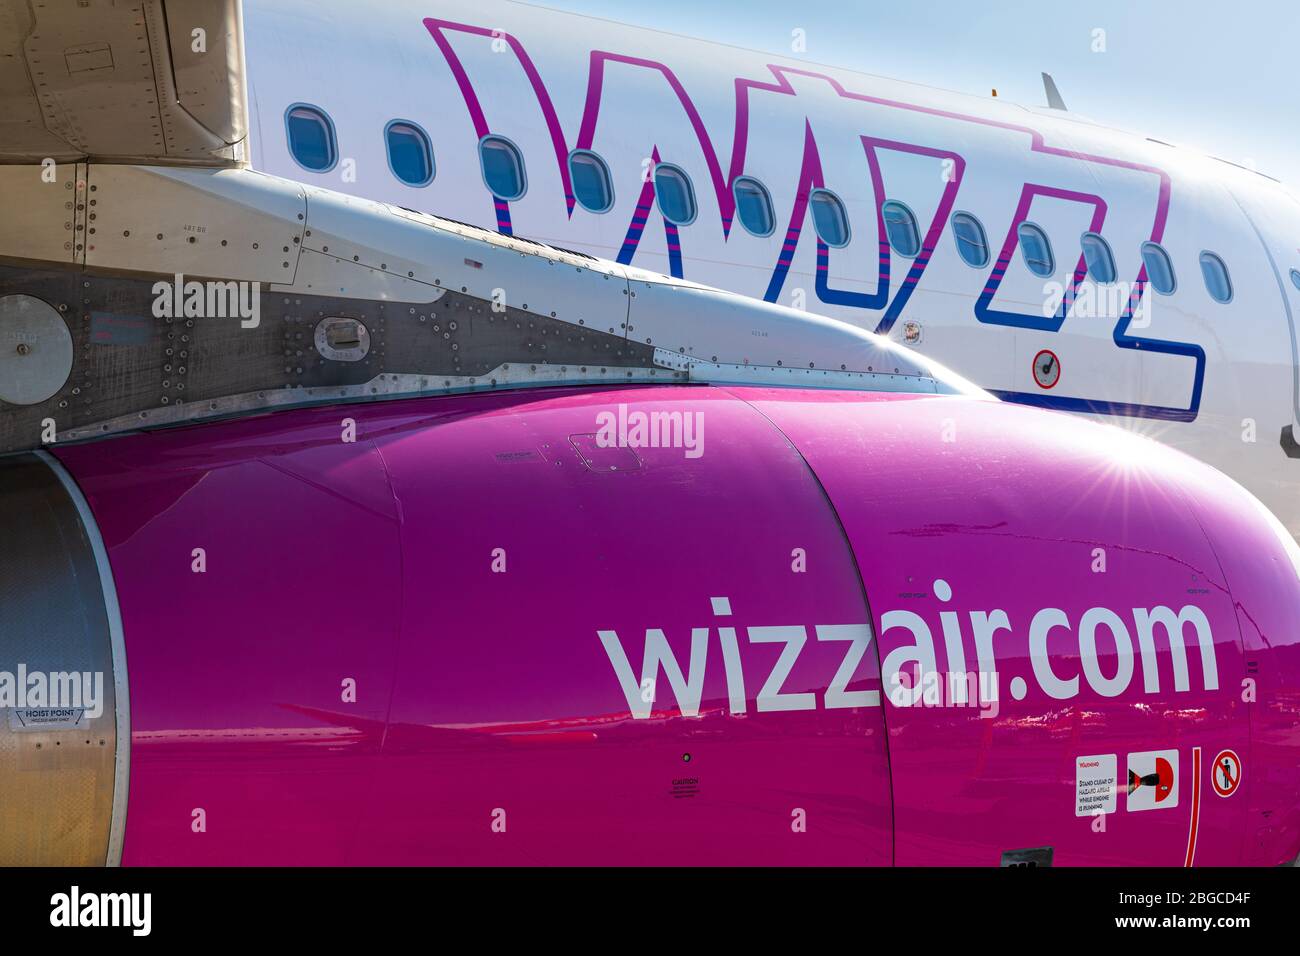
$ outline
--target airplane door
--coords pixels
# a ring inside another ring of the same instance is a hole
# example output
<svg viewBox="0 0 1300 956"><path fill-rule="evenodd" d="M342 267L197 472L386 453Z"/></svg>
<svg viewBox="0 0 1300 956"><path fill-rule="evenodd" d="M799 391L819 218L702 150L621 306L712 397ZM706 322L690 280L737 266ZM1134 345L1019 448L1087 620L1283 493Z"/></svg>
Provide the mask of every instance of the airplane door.
<svg viewBox="0 0 1300 956"><path fill-rule="evenodd" d="M1233 183L1232 192L1264 249L1270 271L1278 289L1276 316L1285 322L1285 338L1291 348L1282 350L1289 362L1283 371L1289 372L1289 409L1292 441L1283 446L1300 441L1300 336L1296 330L1300 317L1300 261L1300 203L1282 190L1269 190L1266 194L1260 186ZM1290 448L1288 457L1300 457L1300 450Z"/></svg>

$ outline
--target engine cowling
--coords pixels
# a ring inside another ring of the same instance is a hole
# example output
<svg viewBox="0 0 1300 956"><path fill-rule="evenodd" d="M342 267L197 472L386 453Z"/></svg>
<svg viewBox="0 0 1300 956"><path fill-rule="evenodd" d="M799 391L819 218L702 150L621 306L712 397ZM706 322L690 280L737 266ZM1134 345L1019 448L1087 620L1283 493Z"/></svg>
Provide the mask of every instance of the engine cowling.
<svg viewBox="0 0 1300 956"><path fill-rule="evenodd" d="M130 665L133 745L125 863L998 863L1004 854L1051 847L1055 863L1280 863L1300 848L1295 716L1300 678L1292 621L1300 604L1300 583L1285 534L1227 478L1165 448L1074 418L961 397L697 386L525 391L307 409L62 447L56 454L85 493L112 564ZM1119 784L1164 759L1172 784L1157 804ZM1078 761L1094 757L1117 784L1098 804L1085 801ZM1212 795L1214 757L1225 749L1245 766L1231 796ZM976 677L962 700L951 674Z"/></svg>

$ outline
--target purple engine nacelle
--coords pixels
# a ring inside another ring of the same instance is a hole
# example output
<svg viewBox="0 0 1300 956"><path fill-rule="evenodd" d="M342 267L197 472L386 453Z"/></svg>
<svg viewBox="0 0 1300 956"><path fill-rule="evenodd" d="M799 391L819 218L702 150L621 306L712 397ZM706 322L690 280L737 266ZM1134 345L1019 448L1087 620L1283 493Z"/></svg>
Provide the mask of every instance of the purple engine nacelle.
<svg viewBox="0 0 1300 956"><path fill-rule="evenodd" d="M1300 852L1300 591L1294 543L1257 502L1221 474L1156 444L1080 419L964 397L701 386L541 389L298 410L61 447L45 462L84 494L86 533L102 535L125 648L115 676L129 687L129 781L121 862L133 864L997 864L1021 851L1046 852L1054 864L1280 864Z"/></svg>

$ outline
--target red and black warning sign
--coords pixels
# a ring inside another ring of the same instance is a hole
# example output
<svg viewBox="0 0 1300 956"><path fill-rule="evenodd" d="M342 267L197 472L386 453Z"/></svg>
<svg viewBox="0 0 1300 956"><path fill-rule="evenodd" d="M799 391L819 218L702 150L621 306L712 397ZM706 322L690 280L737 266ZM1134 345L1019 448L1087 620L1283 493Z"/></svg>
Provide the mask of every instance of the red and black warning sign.
<svg viewBox="0 0 1300 956"><path fill-rule="evenodd" d="M1061 373L1061 368L1059 359L1053 351L1043 350L1038 352L1033 361L1033 376L1036 383L1039 387L1046 390L1054 388L1059 381Z"/></svg>
<svg viewBox="0 0 1300 956"><path fill-rule="evenodd" d="M1211 780L1214 791L1221 797L1229 797L1236 791L1240 784L1242 775L1242 766L1241 761L1237 754L1232 749L1224 749L1217 754L1211 767Z"/></svg>
<svg viewBox="0 0 1300 956"><path fill-rule="evenodd" d="M1179 800L1178 783L1179 754L1177 750L1130 753L1128 757L1127 797L1126 806L1127 811L1138 811L1158 809L1170 809L1178 806Z"/></svg>

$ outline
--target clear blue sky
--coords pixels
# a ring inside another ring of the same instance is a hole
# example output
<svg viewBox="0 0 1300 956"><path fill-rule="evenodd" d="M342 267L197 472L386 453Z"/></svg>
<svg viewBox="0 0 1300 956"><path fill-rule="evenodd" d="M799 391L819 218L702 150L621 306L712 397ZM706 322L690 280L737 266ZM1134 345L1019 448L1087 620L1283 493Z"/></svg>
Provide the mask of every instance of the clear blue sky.
<svg viewBox="0 0 1300 956"><path fill-rule="evenodd" d="M792 30L805 30L808 59L982 95L997 87L999 95L1025 104L1045 105L1039 72L1053 73L1068 108L1099 122L1174 142L1269 173L1300 192L1300 0L1095 0L1071 4L1058 0L856 0L652 0L545 0L542 5L788 55ZM1105 53L1092 52L1095 29L1105 30Z"/></svg>

